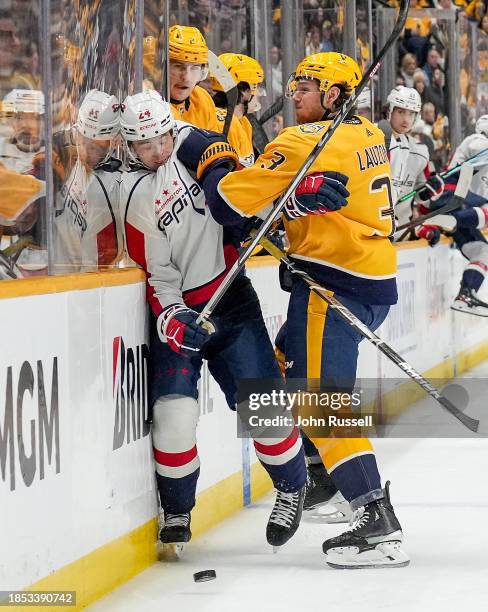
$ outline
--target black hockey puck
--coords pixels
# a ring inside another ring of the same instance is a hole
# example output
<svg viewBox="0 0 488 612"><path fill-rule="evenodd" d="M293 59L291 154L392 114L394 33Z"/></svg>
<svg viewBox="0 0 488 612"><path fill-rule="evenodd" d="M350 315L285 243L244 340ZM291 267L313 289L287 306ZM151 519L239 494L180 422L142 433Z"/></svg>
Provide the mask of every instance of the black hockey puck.
<svg viewBox="0 0 488 612"><path fill-rule="evenodd" d="M193 578L195 582L203 582L212 580L216 578L216 574L215 570L211 569L207 570L205 570L197 572L193 574Z"/></svg>

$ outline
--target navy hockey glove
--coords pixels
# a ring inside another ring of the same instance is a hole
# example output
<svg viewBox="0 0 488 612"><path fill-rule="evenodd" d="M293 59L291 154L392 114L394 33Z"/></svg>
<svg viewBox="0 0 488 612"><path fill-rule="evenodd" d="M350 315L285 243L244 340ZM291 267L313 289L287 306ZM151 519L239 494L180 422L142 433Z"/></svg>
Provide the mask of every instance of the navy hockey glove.
<svg viewBox="0 0 488 612"><path fill-rule="evenodd" d="M236 152L228 142L223 134L198 128L194 128L178 148L177 155L179 161L183 163L186 168L196 173L197 180L203 178L204 174L210 170L220 166L225 166L232 170L236 168L238 164L238 157Z"/></svg>
<svg viewBox="0 0 488 612"><path fill-rule="evenodd" d="M427 225L422 225L415 229L415 233L418 238L422 238L426 239L430 247L436 246L440 240L441 236L441 232L439 228L435 226Z"/></svg>
<svg viewBox="0 0 488 612"><path fill-rule="evenodd" d="M346 187L348 181L348 177L338 172L326 172L324 173L316 173L308 176L303 179L296 188L294 196L290 197L284 207L284 213L287 219L291 220L308 215L320 215L336 211L347 204L347 198L350 194Z"/></svg>
<svg viewBox="0 0 488 612"><path fill-rule="evenodd" d="M418 192L417 196L420 201L424 202L430 200L434 200L434 201L440 197L444 191L445 185L443 178L437 174L432 174L427 180L423 188Z"/></svg>
<svg viewBox="0 0 488 612"><path fill-rule="evenodd" d="M198 313L190 309L180 305L174 305L165 309L161 316L161 329L163 337L165 337L168 345L172 350L186 357L190 357L197 354L203 347L210 337L211 333L215 332L215 328L213 324L208 322L203 325L197 324Z"/></svg>

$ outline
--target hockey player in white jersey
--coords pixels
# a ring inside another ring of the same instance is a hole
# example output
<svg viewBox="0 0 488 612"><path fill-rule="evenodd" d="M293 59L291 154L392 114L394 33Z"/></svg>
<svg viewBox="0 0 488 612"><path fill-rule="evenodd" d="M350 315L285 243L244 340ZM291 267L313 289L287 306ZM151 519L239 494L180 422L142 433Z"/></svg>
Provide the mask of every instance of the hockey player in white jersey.
<svg viewBox="0 0 488 612"><path fill-rule="evenodd" d="M190 524L199 470L196 434L199 412L197 384L204 358L224 393L230 407L234 408L237 381L244 378L280 378L280 373L265 326L257 296L248 278L243 274L239 275L215 312L210 327L197 324L198 313L213 294L237 258L241 232L240 228L223 228L211 215L201 186L176 155L182 142L194 128L188 124L174 121L169 106L156 91L149 90L126 98L122 106L121 127L132 168L123 174L121 192L127 248L131 258L146 270L148 278L147 296L151 309L151 377L152 433L158 490L162 509L159 539L163 544L183 544L191 539ZM305 459L297 427L289 427L279 439L254 439L255 452L277 488L276 502L266 529L268 542L275 547L284 544L297 529L301 515L306 477ZM237 154L216 134L216 154L208 159L202 173L211 172L221 164L237 164Z"/></svg>
<svg viewBox="0 0 488 612"><path fill-rule="evenodd" d="M77 158L72 168L68 170L66 179L56 197L56 207L54 217L54 264L56 273L66 273L84 271L92 271L113 265L122 252L123 244L121 225L119 215L119 191L121 162L113 157L114 140L119 131L119 103L116 97L95 89L87 93L79 109L76 123L73 129L77 153Z"/></svg>
<svg viewBox="0 0 488 612"><path fill-rule="evenodd" d="M421 109L421 101L419 93L415 89L397 85L388 96L388 122L381 121L378 125L385 133L385 140L389 153L392 176L392 181L396 195L396 200L413 190L420 184L426 184L417 196L418 200L422 202L440 197L444 189L444 183L441 177L431 173L428 150L426 146L417 142L409 134ZM398 225L408 222L412 216L413 198L395 205L395 215ZM417 237L426 239L433 246L440 240L440 233L438 229L427 226L420 226L415 233Z"/></svg>
<svg viewBox="0 0 488 612"><path fill-rule="evenodd" d="M14 89L6 95L3 101L4 109L11 108L13 113L12 128L13 132L11 137L0 139L0 162L6 167L22 174L31 171L33 167L33 159L36 155L44 150L43 137L43 122L45 107L44 95L42 91L34 90Z"/></svg>
<svg viewBox="0 0 488 612"><path fill-rule="evenodd" d="M488 153L487 157L481 155L478 162L474 164L475 172L470 185L470 189L464 201L462 209L449 215L450 221L454 220L454 227L449 223L445 224L450 227L449 233L453 238L456 245L468 262L462 276L460 289L451 306L453 310L484 317L488 316L488 304L479 298L478 294L488 271L488 243L481 230L488 226ZM456 150L449 164L449 169L485 151L488 152L488 115L482 115L477 121L475 127L475 133L465 138ZM446 180L446 189L443 197L429 207L432 208L442 207L453 193L456 186L459 175L455 174ZM442 225L443 215L429 220L430 225L440 222L438 228L445 229Z"/></svg>

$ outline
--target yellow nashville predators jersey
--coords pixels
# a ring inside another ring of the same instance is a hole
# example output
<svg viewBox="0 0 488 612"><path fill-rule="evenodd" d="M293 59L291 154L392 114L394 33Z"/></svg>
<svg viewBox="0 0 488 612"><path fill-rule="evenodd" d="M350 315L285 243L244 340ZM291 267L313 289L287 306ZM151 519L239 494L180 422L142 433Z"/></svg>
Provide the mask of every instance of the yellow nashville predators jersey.
<svg viewBox="0 0 488 612"><path fill-rule="evenodd" d="M245 119L251 130L250 136L247 126L241 121L245 118L240 119L234 115L231 121L227 137L228 141L236 151L241 165L245 167L251 166L254 162L254 153L252 141L252 128L250 123ZM216 115L219 127L218 132L222 133L224 128L227 113L227 109L217 108Z"/></svg>
<svg viewBox="0 0 488 612"><path fill-rule="evenodd" d="M175 119L183 121L204 129L215 131L219 131L216 115L216 108L212 98L205 89L197 85L193 90L189 98L179 104L171 103L172 112Z"/></svg>
<svg viewBox="0 0 488 612"><path fill-rule="evenodd" d="M289 254L315 273L317 282L322 279L328 288L348 294L365 303L390 304L396 302L396 252L388 237L393 231L393 208L390 169L383 133L367 119L354 116L344 121L314 162L308 173L336 171L349 177L347 188L350 193L347 205L338 211L320 215L311 215L285 222L289 243ZM225 176L219 184L219 193L230 206L250 216L254 215L274 202L282 195L315 145L329 127L330 120L286 128L269 144L253 166Z"/></svg>

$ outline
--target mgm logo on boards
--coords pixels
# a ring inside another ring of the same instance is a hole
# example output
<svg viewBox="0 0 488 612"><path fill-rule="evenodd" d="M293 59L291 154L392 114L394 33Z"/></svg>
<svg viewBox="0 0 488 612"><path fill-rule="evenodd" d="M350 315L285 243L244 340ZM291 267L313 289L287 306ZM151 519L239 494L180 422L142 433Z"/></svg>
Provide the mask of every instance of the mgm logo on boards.
<svg viewBox="0 0 488 612"><path fill-rule="evenodd" d="M10 490L14 491L18 486L21 478L28 488L36 477L41 481L47 476L48 468L50 473L60 473L60 448L58 386L58 357L53 357L51 365L47 366L47 360L38 360L35 364L25 360L20 367L11 365L0 372L0 473L3 482L9 482ZM46 380L45 372L51 372L51 379ZM51 390L49 401L46 395L46 388Z"/></svg>

